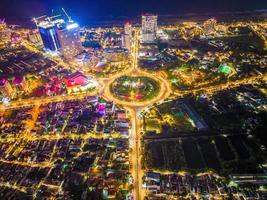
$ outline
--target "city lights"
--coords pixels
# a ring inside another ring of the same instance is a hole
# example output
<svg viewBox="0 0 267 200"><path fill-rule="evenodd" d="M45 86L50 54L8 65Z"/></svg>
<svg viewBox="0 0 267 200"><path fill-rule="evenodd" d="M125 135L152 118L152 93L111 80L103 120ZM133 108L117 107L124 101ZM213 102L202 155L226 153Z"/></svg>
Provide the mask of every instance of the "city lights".
<svg viewBox="0 0 267 200"><path fill-rule="evenodd" d="M66 26L68 27L66 27L68 30L76 28L80 27L79 26L77 23L73 23Z"/></svg>
<svg viewBox="0 0 267 200"><path fill-rule="evenodd" d="M267 32L266 11L245 11L202 14L196 13L170 15L153 13L139 14L122 22L115 17L99 16L104 22L93 26L93 19L84 26L76 5L70 10L72 17L62 8L59 12L54 8L51 14L33 18L30 26L16 26L8 20L0 19L0 199L86 199L143 200L206 199L266 199L267 143L266 133L267 129ZM179 5L175 3L164 2L170 7ZM86 15L91 12L87 6Z"/></svg>

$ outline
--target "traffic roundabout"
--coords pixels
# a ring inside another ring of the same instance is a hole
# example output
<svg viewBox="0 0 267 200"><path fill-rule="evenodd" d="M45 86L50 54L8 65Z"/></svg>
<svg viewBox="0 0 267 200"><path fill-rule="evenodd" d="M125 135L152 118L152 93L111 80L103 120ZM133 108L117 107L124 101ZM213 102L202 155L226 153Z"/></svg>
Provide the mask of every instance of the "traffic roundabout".
<svg viewBox="0 0 267 200"><path fill-rule="evenodd" d="M116 79L110 84L109 88L111 92L111 93L114 97L123 101L130 102L143 102L148 100L152 100L154 97L158 96L160 89L160 85L158 81L152 78L145 76L129 76L125 75L120 77Z"/></svg>

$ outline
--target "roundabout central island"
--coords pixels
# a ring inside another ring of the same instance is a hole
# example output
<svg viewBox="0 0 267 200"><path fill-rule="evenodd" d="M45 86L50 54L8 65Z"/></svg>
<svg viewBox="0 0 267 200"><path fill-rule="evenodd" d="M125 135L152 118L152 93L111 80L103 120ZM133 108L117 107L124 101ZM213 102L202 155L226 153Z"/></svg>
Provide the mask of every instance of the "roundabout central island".
<svg viewBox="0 0 267 200"><path fill-rule="evenodd" d="M152 78L144 76L121 76L113 81L110 85L109 87L110 91L114 98L116 98L122 101L131 102L142 102L151 100L156 97L158 96L160 89L160 85L158 81Z"/></svg>

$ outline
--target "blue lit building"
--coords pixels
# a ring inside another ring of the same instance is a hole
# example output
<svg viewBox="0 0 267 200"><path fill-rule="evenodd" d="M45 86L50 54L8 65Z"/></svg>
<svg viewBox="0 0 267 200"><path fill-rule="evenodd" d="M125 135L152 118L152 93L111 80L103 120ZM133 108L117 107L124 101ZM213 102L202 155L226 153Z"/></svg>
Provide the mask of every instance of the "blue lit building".
<svg viewBox="0 0 267 200"><path fill-rule="evenodd" d="M82 43L80 39L80 26L76 23L69 17L64 9L62 9L68 19L66 21L59 15L49 17L45 16L37 17L39 18L34 18L34 22L35 22L41 36L44 48L46 52L53 52L60 53L58 54L67 60L71 60L75 58L79 54L83 51Z"/></svg>
<svg viewBox="0 0 267 200"><path fill-rule="evenodd" d="M42 22L37 24L37 26L43 42L44 48L47 51L52 51L50 52L58 51L61 47L58 35L58 23L60 22L56 21L51 22L49 21L42 21Z"/></svg>
<svg viewBox="0 0 267 200"><path fill-rule="evenodd" d="M38 22L36 20L36 24L43 42L44 47L45 51L50 52L57 52L61 55L67 60L72 59L77 55L82 52L83 48L82 49L82 44L80 38L80 28L78 24L71 20L70 20L66 22L62 19L58 19L54 20L53 19L48 17Z"/></svg>

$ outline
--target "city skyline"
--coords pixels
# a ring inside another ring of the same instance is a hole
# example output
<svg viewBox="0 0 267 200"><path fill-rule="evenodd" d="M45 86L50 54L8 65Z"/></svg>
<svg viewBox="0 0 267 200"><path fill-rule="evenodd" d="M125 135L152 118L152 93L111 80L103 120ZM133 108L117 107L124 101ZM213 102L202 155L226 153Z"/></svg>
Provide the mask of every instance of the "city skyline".
<svg viewBox="0 0 267 200"><path fill-rule="evenodd" d="M229 11L219 14L200 14L205 4L199 5L196 0L187 1L191 6L200 12L186 17L169 15L164 17L156 11L160 7L148 0L131 8L129 13L123 6L131 6L132 2L121 4L120 11L116 12L117 3L104 4L101 8L108 13L106 8L116 15L127 11L128 16L142 9L150 11L142 12L141 16L135 14L136 20L128 20L129 17L116 18L110 17L94 26L82 12L88 8L78 2L76 7L70 8L71 3L46 1L41 4L37 2L36 12L23 10L22 4L16 4L20 9L17 15L31 13L32 17L20 18L30 24L0 20L0 199L19 200L157 200L197 199L262 200L267 199L267 20L267 11L249 12L233 12L228 8L234 5L228 2L223 7ZM175 10L178 5L182 7L186 4L169 1L160 12ZM59 14L55 11L58 4L64 5ZM206 8L214 7L217 1ZM76 18L79 10L80 20ZM13 14L7 10L12 19ZM32 7L25 4L28 10ZM41 10L45 13L37 15ZM105 1L99 0L99 5ZM48 12L52 7L54 12Z"/></svg>
<svg viewBox="0 0 267 200"><path fill-rule="evenodd" d="M57 13L63 7L70 12L75 20L80 22L83 25L89 25L93 23L120 18L120 19L125 20L130 19L134 20L145 13L152 13L160 15L174 15L176 16L190 14L194 13L196 15L205 15L207 14L215 16L222 12L251 11L267 9L267 3L260 0L257 0L252 2L248 0L226 1L214 0L216 1L207 0L197 1L199 0L183 1L185 0L179 1L171 0L165 3L163 0L156 1L148 0L140 2L137 4L133 1L129 1L125 2L120 0L111 2L106 0L98 1L67 1L63 0L59 1L43 0L30 0L23 2L16 0L9 1L5 0L1 2L0 13L0 17L15 21L16 20L20 20L26 22L28 19L45 14L49 15L53 15L53 13Z"/></svg>

